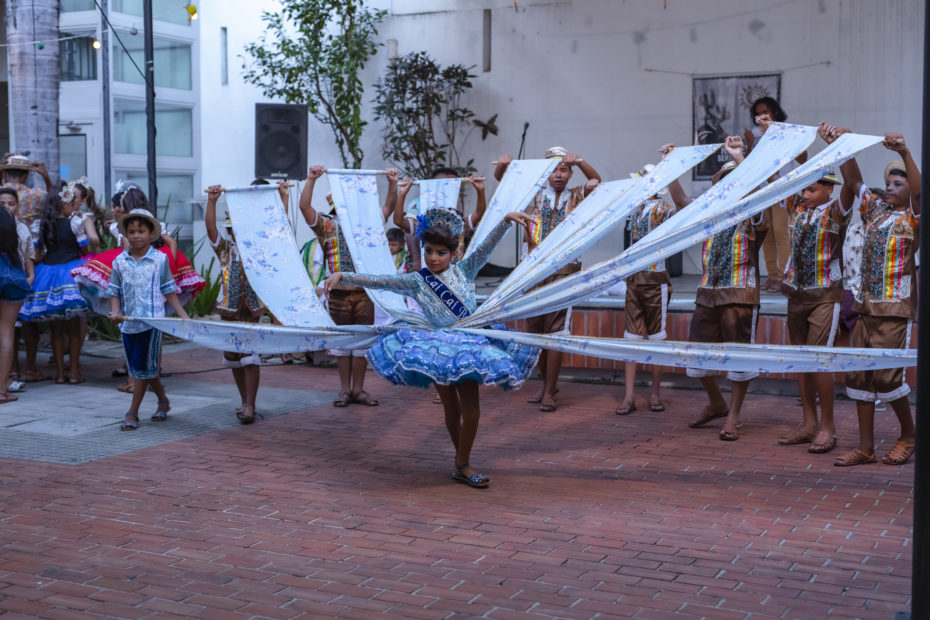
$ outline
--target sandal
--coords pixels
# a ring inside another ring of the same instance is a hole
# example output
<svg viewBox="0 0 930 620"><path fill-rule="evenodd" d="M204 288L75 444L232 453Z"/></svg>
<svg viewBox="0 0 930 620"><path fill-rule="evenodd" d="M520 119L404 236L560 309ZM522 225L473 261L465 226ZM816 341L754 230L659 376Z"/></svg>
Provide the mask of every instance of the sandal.
<svg viewBox="0 0 930 620"><path fill-rule="evenodd" d="M56 377L55 379L55 383L59 385L63 385L67 383L67 379L64 377Z"/></svg>
<svg viewBox="0 0 930 620"><path fill-rule="evenodd" d="M18 400L18 397L15 396L11 394L7 393L7 396L0 396L0 405L10 403L10 402L14 402Z"/></svg>
<svg viewBox="0 0 930 620"><path fill-rule="evenodd" d="M68 384L72 385L76 385L84 383L87 380L80 375L76 375L78 376L73 376L68 380Z"/></svg>
<svg viewBox="0 0 930 620"><path fill-rule="evenodd" d="M652 395L650 398L650 403L649 407L651 412L663 412L665 409L664 405L658 395Z"/></svg>
<svg viewBox="0 0 930 620"><path fill-rule="evenodd" d="M907 443L899 438L892 449L882 458L882 463L890 465L903 465L909 461L915 450L915 443Z"/></svg>
<svg viewBox="0 0 930 620"><path fill-rule="evenodd" d="M552 412L556 411L557 407L557 403L556 399L552 396L547 395L543 397L539 410L543 412Z"/></svg>
<svg viewBox="0 0 930 620"><path fill-rule="evenodd" d="M710 406L705 406L699 418L690 422L689 425L690 428L698 428L703 426L715 419L725 417L729 414L728 409L714 411Z"/></svg>
<svg viewBox="0 0 930 620"><path fill-rule="evenodd" d="M157 408L155 413L151 416L150 420L157 422L162 422L167 420L168 414L170 410L170 403L168 399L164 400L159 400Z"/></svg>
<svg viewBox="0 0 930 620"><path fill-rule="evenodd" d="M21 380L16 379L12 381L8 387L7 392L25 392L25 383Z"/></svg>
<svg viewBox="0 0 930 620"><path fill-rule="evenodd" d="M490 479L486 475L478 473L474 473L468 476L463 472L464 468L469 467L469 462L462 465L455 465L455 470L453 471L451 476L453 480L467 485L471 487L483 489L488 487L490 483Z"/></svg>
<svg viewBox="0 0 930 620"><path fill-rule="evenodd" d="M130 381L126 381L118 386L117 390L121 392L126 393L132 394L133 390L132 385Z"/></svg>
<svg viewBox="0 0 930 620"><path fill-rule="evenodd" d="M334 407L347 407L352 401L352 395L348 392L340 392L333 404Z"/></svg>
<svg viewBox="0 0 930 620"><path fill-rule="evenodd" d="M836 458L834 461L834 466L843 467L864 464L877 463L874 452L870 453L867 453L857 448L852 450L844 455Z"/></svg>
<svg viewBox="0 0 930 620"><path fill-rule="evenodd" d="M257 413L253 407L251 411L251 415L247 415L244 413L247 408L243 407L237 412L236 416L240 423L244 425L248 425L253 423L256 421Z"/></svg>
<svg viewBox="0 0 930 620"><path fill-rule="evenodd" d="M817 432L811 446L808 448L808 452L813 453L826 453L832 450L836 447L836 436L828 434L826 431L821 430ZM826 441L821 440L825 435Z"/></svg>
<svg viewBox="0 0 930 620"><path fill-rule="evenodd" d="M139 419L137 415L127 412L126 417L122 422L120 426L120 431L129 431L136 430L139 425ZM134 421L128 419L130 416L136 420Z"/></svg>
<svg viewBox="0 0 930 620"><path fill-rule="evenodd" d="M795 445L813 442L816 436L815 432L806 431L802 428L801 429L797 429L791 434L783 436L778 439L778 444L784 446L791 445Z"/></svg>
<svg viewBox="0 0 930 620"><path fill-rule="evenodd" d="M362 390L351 397L351 402L360 404L366 406L372 407L379 406L379 401L372 399L366 391Z"/></svg>
<svg viewBox="0 0 930 620"><path fill-rule="evenodd" d="M282 364L286 365L290 365L294 364L294 358L292 354L287 353L281 355L281 360Z"/></svg>
<svg viewBox="0 0 930 620"><path fill-rule="evenodd" d="M719 433L719 439L722 441L734 441L738 440L739 436L740 425L735 425L735 430L729 430L734 427L729 426L729 421L727 421Z"/></svg>
<svg viewBox="0 0 930 620"><path fill-rule="evenodd" d="M50 377L46 375L40 370L34 371L27 371L25 377L25 382L40 382L50 380Z"/></svg>
<svg viewBox="0 0 930 620"><path fill-rule="evenodd" d="M637 410L635 403L635 398L628 401L624 401L616 408L615 413L617 415L628 415L633 412Z"/></svg>
<svg viewBox="0 0 930 620"><path fill-rule="evenodd" d="M535 404L541 403L545 393L541 390L538 394L527 398L527 403Z"/></svg>

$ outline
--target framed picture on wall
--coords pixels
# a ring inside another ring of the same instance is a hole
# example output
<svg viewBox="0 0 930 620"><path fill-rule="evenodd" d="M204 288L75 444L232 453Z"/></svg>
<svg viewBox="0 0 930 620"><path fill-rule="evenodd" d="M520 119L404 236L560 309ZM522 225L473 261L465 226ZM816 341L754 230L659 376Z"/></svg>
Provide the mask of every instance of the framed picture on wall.
<svg viewBox="0 0 930 620"><path fill-rule="evenodd" d="M760 97L769 96L780 101L780 73L759 73L755 74L720 74L693 77L693 122L694 144L722 143L729 134L743 136L744 130L753 126L750 116L751 104ZM692 173L694 181L708 181L730 157L721 149L694 168Z"/></svg>

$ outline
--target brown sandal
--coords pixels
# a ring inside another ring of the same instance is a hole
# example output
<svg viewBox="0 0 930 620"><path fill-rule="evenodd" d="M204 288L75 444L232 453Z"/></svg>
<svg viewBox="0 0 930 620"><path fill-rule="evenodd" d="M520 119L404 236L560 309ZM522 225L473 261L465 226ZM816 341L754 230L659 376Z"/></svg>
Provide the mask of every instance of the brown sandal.
<svg viewBox="0 0 930 620"><path fill-rule="evenodd" d="M665 411L664 405L661 399L658 395L650 395L649 407L650 411L655 412L661 412Z"/></svg>
<svg viewBox="0 0 930 620"><path fill-rule="evenodd" d="M352 401L352 395L348 392L340 392L333 404L334 407L347 407Z"/></svg>
<svg viewBox="0 0 930 620"><path fill-rule="evenodd" d="M557 407L557 401L553 396L545 395L541 401L541 406L540 404L539 410L543 412L552 412L556 411Z"/></svg>
<svg viewBox="0 0 930 620"><path fill-rule="evenodd" d="M815 439L816 433L807 431L803 429L797 429L789 435L782 436L778 441L778 444L783 446L790 445L795 445L807 443L811 443Z"/></svg>
<svg viewBox="0 0 930 620"><path fill-rule="evenodd" d="M689 423L689 428L698 428L703 426L715 419L726 417L729 413L728 409L714 411L710 406L705 406L700 417L698 419L694 420Z"/></svg>
<svg viewBox="0 0 930 620"><path fill-rule="evenodd" d="M363 390L351 396L351 402L360 404L366 406L372 407L379 406L379 401L371 398L367 391Z"/></svg>
<svg viewBox="0 0 930 620"><path fill-rule="evenodd" d="M834 466L842 467L873 463L877 463L874 452L867 453L857 448L852 450L844 455L837 457L834 461Z"/></svg>
<svg viewBox="0 0 930 620"><path fill-rule="evenodd" d="M719 439L722 441L734 441L738 440L739 436L740 425L735 425L735 430L729 430L730 426L728 429L729 422L725 422L723 427L719 433Z"/></svg>
<svg viewBox="0 0 930 620"><path fill-rule="evenodd" d="M907 443L899 438L892 449L882 458L882 463L890 465L903 465L909 461L915 450L915 443Z"/></svg>
<svg viewBox="0 0 930 620"><path fill-rule="evenodd" d="M616 408L615 413L617 415L628 415L633 412L637 410L634 398L628 401L624 401Z"/></svg>
<svg viewBox="0 0 930 620"><path fill-rule="evenodd" d="M826 453L832 450L836 447L836 435L831 435L824 431L818 431L810 447L808 448L808 452L817 454ZM826 441L822 441L822 436L826 437Z"/></svg>

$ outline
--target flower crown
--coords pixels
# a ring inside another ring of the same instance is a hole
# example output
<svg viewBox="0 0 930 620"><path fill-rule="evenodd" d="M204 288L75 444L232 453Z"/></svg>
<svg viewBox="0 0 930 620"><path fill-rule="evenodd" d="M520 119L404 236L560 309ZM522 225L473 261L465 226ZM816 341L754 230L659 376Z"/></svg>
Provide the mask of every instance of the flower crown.
<svg viewBox="0 0 930 620"><path fill-rule="evenodd" d="M422 233L431 227L439 225L448 228L454 237L460 237L464 230L464 221L455 210L442 208L431 208L416 218L417 223L416 238L422 243Z"/></svg>

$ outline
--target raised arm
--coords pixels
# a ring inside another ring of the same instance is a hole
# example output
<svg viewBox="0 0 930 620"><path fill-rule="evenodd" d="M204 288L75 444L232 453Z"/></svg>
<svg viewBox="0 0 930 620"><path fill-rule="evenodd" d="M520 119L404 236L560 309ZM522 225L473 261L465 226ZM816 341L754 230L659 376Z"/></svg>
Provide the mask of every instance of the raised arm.
<svg viewBox="0 0 930 620"><path fill-rule="evenodd" d="M178 246L176 241L173 236L165 232L160 237L163 243L168 247L171 254L173 260L177 262L178 250Z"/></svg>
<svg viewBox="0 0 930 620"><path fill-rule="evenodd" d="M89 246L97 248L101 245L101 241L97 232L93 217L88 214L83 217L82 223L85 234L89 241Z"/></svg>
<svg viewBox="0 0 930 620"><path fill-rule="evenodd" d="M745 157L743 150L743 141L742 137L734 135L735 136L728 136L725 141L724 146L725 151L729 154L732 160L738 165L744 161Z"/></svg>
<svg viewBox="0 0 930 620"><path fill-rule="evenodd" d="M577 166L585 176L588 181L596 181L596 183L585 183L585 194L587 195L589 186L592 190L601 182L601 177L589 163L576 154L572 153L568 153L561 160L569 166Z"/></svg>
<svg viewBox="0 0 930 620"><path fill-rule="evenodd" d="M684 191L678 179L674 179L668 186L669 192L674 203L677 209L681 209L688 205L692 200L690 196ZM675 148L674 143L666 143L659 149L663 159Z"/></svg>
<svg viewBox="0 0 930 620"><path fill-rule="evenodd" d="M397 172L396 168L389 168L385 170L385 172L389 183L387 196L385 203L382 207L382 215L385 222L393 215L397 201L398 172Z"/></svg>
<svg viewBox="0 0 930 620"><path fill-rule="evenodd" d="M299 208L302 213L307 224L312 227L316 224L318 216L317 212L312 205L312 197L316 180L325 173L325 167L318 165L309 167L307 180L301 193L299 200Z"/></svg>
<svg viewBox="0 0 930 620"><path fill-rule="evenodd" d="M207 188L206 192L208 196L205 211L204 221L209 241L212 245L216 244L219 237L219 233L216 223L216 204L223 190L222 186L218 185L212 185Z"/></svg>
<svg viewBox="0 0 930 620"><path fill-rule="evenodd" d="M500 182L504 175L508 167L512 160L512 156L505 154L498 157L497 161L493 175L498 182Z"/></svg>
<svg viewBox="0 0 930 620"><path fill-rule="evenodd" d="M855 158L851 158L839 166L844 181L840 191L840 204L844 212L849 210L860 193L863 183L861 172ZM847 128L843 128L823 122L819 122L817 133L828 145L832 143L842 135L851 131Z"/></svg>
<svg viewBox="0 0 930 620"><path fill-rule="evenodd" d="M470 222L473 229L477 227L485 213L487 205L484 182L485 178L482 176L472 176L467 180L472 184L476 191L477 196L476 201L476 209L470 218Z"/></svg>
<svg viewBox="0 0 930 620"><path fill-rule="evenodd" d="M905 142L904 136L899 133L886 133L883 142L883 146L897 153L901 158L905 165L905 171L907 175L907 181L910 191L910 201L912 212L916 215L920 216L921 178L921 174Z"/></svg>
<svg viewBox="0 0 930 620"><path fill-rule="evenodd" d="M42 177L46 187L46 191L49 192L53 189L53 183L45 166L44 162L37 162L39 161L30 163L30 168Z"/></svg>
<svg viewBox="0 0 930 620"><path fill-rule="evenodd" d="M407 234L413 234L413 227L411 223L405 215L405 207L406 197L413 184L412 179L406 178L398 183L397 196L393 211L393 223Z"/></svg>
<svg viewBox="0 0 930 620"><path fill-rule="evenodd" d="M286 180L283 179L278 181L277 186L278 193L284 208L285 214L288 214L289 210L289 192L288 190L292 185Z"/></svg>

